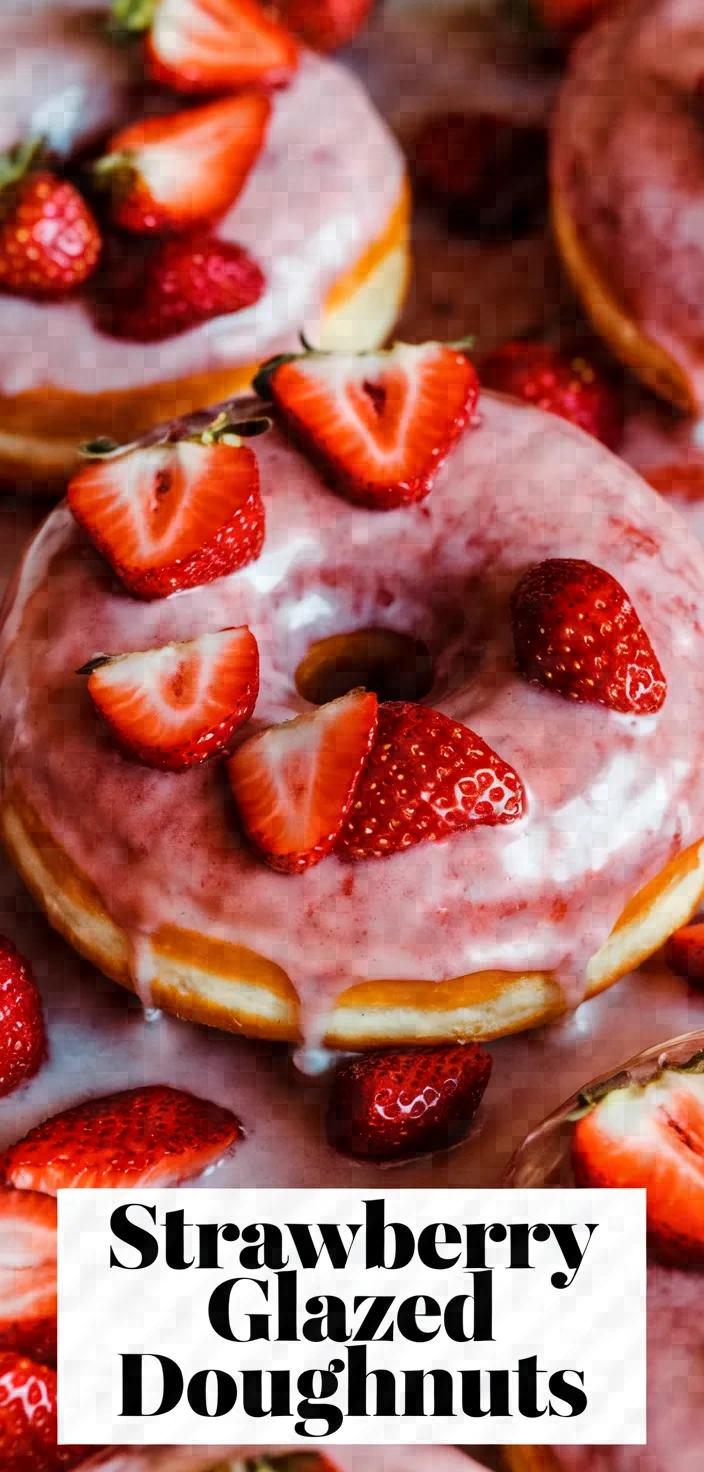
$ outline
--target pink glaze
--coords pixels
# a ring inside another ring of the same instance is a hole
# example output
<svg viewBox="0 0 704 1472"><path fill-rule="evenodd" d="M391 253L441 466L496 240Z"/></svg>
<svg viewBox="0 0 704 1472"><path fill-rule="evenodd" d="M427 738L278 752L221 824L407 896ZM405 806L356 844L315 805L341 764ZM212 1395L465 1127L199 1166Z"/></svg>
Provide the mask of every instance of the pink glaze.
<svg viewBox="0 0 704 1472"><path fill-rule="evenodd" d="M701 79L704 74L704 14L699 0L626 0L625 4L609 8L609 14L575 47L570 74L562 90L554 132L553 176L570 209L583 243L642 329L670 353L689 377L698 404L704 407L704 144Z"/></svg>
<svg viewBox="0 0 704 1472"><path fill-rule="evenodd" d="M646 1447L582 1447L556 1448L561 1472L702 1472L702 1419L704 1403L704 1274L652 1266L648 1273L648 1399Z"/></svg>
<svg viewBox="0 0 704 1472"><path fill-rule="evenodd" d="M683 517L696 537L704 544L704 423L685 419L664 405L656 405L649 403L630 415L626 423L624 439L619 452L624 459L646 479L653 477L652 484Z"/></svg>
<svg viewBox="0 0 704 1472"><path fill-rule="evenodd" d="M333 997L346 985L369 978L446 978L483 969L555 969L572 1001L578 1001L586 962L605 939L628 898L675 853L704 835L704 560L681 520L626 467L578 430L528 408L485 396L479 427L468 431L444 467L427 503L377 516L350 506L325 489L313 469L274 432L255 441L268 522L260 561L227 579L148 606L129 599L75 526L65 505L55 509L29 548L3 630L0 687L0 749L7 783L18 782L61 845L97 886L107 909L132 936L142 997L148 999L144 938L165 922L244 944L283 966L300 992L311 1039L318 1035ZM384 860L348 865L332 857L299 877L275 875L242 843L222 769L212 766L177 775L152 772L122 756L94 715L83 678L72 673L97 652L123 652L248 622L260 645L262 687L254 723L278 722L308 707L295 690L293 672L312 640L379 624L423 638L434 656L437 681L427 700L472 727L516 769L527 787L527 813L514 824L476 829ZM666 674L669 694L659 715L642 719L568 702L525 683L512 669L506 598L527 565L555 555L585 557L613 573L629 591Z"/></svg>
<svg viewBox="0 0 704 1472"><path fill-rule="evenodd" d="M339 64L305 53L291 87L275 94L267 141L239 199L218 227L218 235L246 246L264 269L268 287L256 306L218 319L163 343L145 345L121 342L96 331L88 306L80 299L49 306L10 296L0 298L0 394L11 395L49 385L81 394L129 389L257 361L296 342L302 328L315 340L328 290L382 232L401 193L403 174L402 154L356 79ZM111 131L124 120L128 58L105 39L98 20L75 0L60 9L45 0L37 0L18 25L16 4L3 0L0 6L0 148L6 148L32 129L44 128L55 146L64 151Z"/></svg>
<svg viewBox="0 0 704 1472"><path fill-rule="evenodd" d="M478 1464L459 1450L450 1446L364 1447L321 1446L312 1449L302 1443L292 1450L320 1454L339 1472L481 1472ZM233 1471L245 1457L266 1458L268 1449L234 1446L217 1448L154 1448L150 1451L125 1450L121 1452L99 1454L82 1464L76 1472L209 1472L214 1465L213 1458L219 1459L218 1472L222 1472L222 1459L231 1460ZM286 1447L271 1448L271 1457L284 1455Z"/></svg>

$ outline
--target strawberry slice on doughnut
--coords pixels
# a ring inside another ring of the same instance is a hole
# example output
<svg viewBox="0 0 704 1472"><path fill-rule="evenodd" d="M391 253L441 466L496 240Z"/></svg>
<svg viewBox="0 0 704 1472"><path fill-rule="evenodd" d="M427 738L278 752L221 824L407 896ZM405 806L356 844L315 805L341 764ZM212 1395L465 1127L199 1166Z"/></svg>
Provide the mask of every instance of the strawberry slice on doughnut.
<svg viewBox="0 0 704 1472"><path fill-rule="evenodd" d="M78 1466L96 1447L57 1445L57 1376L54 1370L29 1358L10 1352L1 1352L0 1357L0 1465L4 1472L68 1472Z"/></svg>
<svg viewBox="0 0 704 1472"><path fill-rule="evenodd" d="M560 351L545 343L512 340L484 355L479 364L479 377L483 386L522 400L571 422L616 452L622 439L624 415L622 397L579 346L572 351Z"/></svg>
<svg viewBox="0 0 704 1472"><path fill-rule="evenodd" d="M332 849L351 805L377 726L377 696L364 690L356 690L315 710L244 741L227 763L230 782L246 834L269 865L282 873L296 874L319 863Z"/></svg>
<svg viewBox="0 0 704 1472"><path fill-rule="evenodd" d="M666 1068L644 1085L635 1083L607 1090L576 1124L572 1144L573 1169L578 1186L647 1189L647 1223L651 1247L659 1258L683 1266L704 1266L704 1076L701 1056L687 1069Z"/></svg>
<svg viewBox="0 0 704 1472"><path fill-rule="evenodd" d="M345 1061L337 1066L326 1119L328 1138L341 1154L382 1163L398 1162L454 1145L465 1136L490 1079L492 1059L479 1044L470 1043L430 1048L395 1048L372 1052Z"/></svg>
<svg viewBox="0 0 704 1472"><path fill-rule="evenodd" d="M439 469L472 417L479 393L474 367L460 350L432 342L417 346L398 343L389 351L361 354L328 354L312 352L270 360L259 372L253 386L263 398L272 399L293 437L317 464L333 489L355 504L374 510L387 510L422 500L429 492Z"/></svg>
<svg viewBox="0 0 704 1472"><path fill-rule="evenodd" d="M157 599L213 580L237 570L259 556L264 540L264 510L260 494L257 461L250 448L239 443L207 443L207 434L200 440L183 440L104 454L101 458L89 459L68 484L67 499L74 516L132 594L144 599Z"/></svg>
<svg viewBox="0 0 704 1472"><path fill-rule="evenodd" d="M284 85L290 80L298 64L299 48L291 33L255 0L115 0L114 14L117 25L130 32L148 30L146 41L146 63L148 72L153 79L181 93L224 93L252 85L271 87Z"/></svg>
<svg viewBox="0 0 704 1472"><path fill-rule="evenodd" d="M480 824L493 825L515 821L523 814L524 787L517 773L474 732L440 712L407 702L388 702L380 705L376 737L335 851L344 859L355 860L386 857L422 842L447 840L455 832Z"/></svg>
<svg viewBox="0 0 704 1472"><path fill-rule="evenodd" d="M250 92L167 117L152 117L123 129L110 140L107 154L94 166L96 184L110 190L112 219L121 227L139 233L180 232L223 215L237 199L262 147L271 110L270 100L262 93Z"/></svg>
<svg viewBox="0 0 704 1472"><path fill-rule="evenodd" d="M252 716L259 690L259 660L257 642L248 627L239 627L146 651L94 658L78 673L89 673L88 689L95 704L124 748L149 766L172 770L187 769L223 752L240 726Z"/></svg>
<svg viewBox="0 0 704 1472"><path fill-rule="evenodd" d="M57 1204L52 1197L30 1191L18 1191L0 1187L0 1350L15 1349L45 1363L56 1363L57 1268Z"/></svg>
<svg viewBox="0 0 704 1472"><path fill-rule="evenodd" d="M6 1183L21 1191L39 1191L53 1196L62 1188L171 1186L196 1177L215 1164L244 1137L241 1123L229 1110L167 1086L157 1085L138 1088L91 1100L45 1120L0 1157L0 1170Z"/></svg>
<svg viewBox="0 0 704 1472"><path fill-rule="evenodd" d="M615 711L644 715L657 713L666 698L666 681L651 643L625 590L610 573L582 559L549 559L529 569L512 593L511 608L516 663L526 679L575 701L602 704Z"/></svg>

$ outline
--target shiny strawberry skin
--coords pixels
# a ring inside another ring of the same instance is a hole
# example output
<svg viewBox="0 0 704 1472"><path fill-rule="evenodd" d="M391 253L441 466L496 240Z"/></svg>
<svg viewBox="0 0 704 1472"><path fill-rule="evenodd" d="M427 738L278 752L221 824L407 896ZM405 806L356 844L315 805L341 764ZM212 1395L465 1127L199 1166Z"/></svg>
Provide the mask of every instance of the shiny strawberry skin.
<svg viewBox="0 0 704 1472"><path fill-rule="evenodd" d="M265 519L256 458L246 445L236 449L220 444L199 447L198 483L208 495L208 478L211 492L216 481L225 488L231 483L231 495L223 497L223 521L204 538L202 544L177 557L169 557L167 541L160 561L157 549L150 565L135 559L132 548L123 546L124 534L113 526L110 509L111 487L120 485L126 468L127 455L115 461L88 462L68 484L67 500L74 516L132 594L145 600L160 599L178 591L201 585L235 571L259 557L264 542ZM157 518L167 506L167 496L183 493L179 472L179 451L176 445L172 455L164 449L163 464L155 465L154 498Z"/></svg>
<svg viewBox="0 0 704 1472"><path fill-rule="evenodd" d="M199 232L164 241L134 240L133 244L111 249L109 267L96 285L94 304L97 324L106 334L123 340L147 343L167 340L217 317L235 314L255 304L266 288L265 277L259 265L242 246Z"/></svg>
<svg viewBox="0 0 704 1472"><path fill-rule="evenodd" d="M666 1068L648 1083L607 1090L575 1125L572 1142L572 1164L576 1185L603 1188L646 1188L648 1239L651 1250L660 1260L683 1267L704 1266L704 1076L700 1073Z"/></svg>
<svg viewBox="0 0 704 1472"><path fill-rule="evenodd" d="M489 1082L492 1058L476 1043L428 1048L393 1048L358 1056L337 1065L326 1121L328 1137L339 1153L380 1163L401 1162L454 1144L465 1136Z"/></svg>
<svg viewBox="0 0 704 1472"><path fill-rule="evenodd" d="M371 10L372 0L277 0L276 10L282 21L302 40L313 49L326 53L333 51L351 42L366 21Z"/></svg>
<svg viewBox="0 0 704 1472"><path fill-rule="evenodd" d="M624 589L609 573L582 559L549 559L529 569L512 593L511 609L517 667L526 679L574 701L600 704L619 712L643 715L657 713L666 698L666 681L649 639Z"/></svg>
<svg viewBox="0 0 704 1472"><path fill-rule="evenodd" d="M665 945L665 962L675 974L688 980L698 988L704 988L704 921L695 921L675 932Z"/></svg>
<svg viewBox="0 0 704 1472"><path fill-rule="evenodd" d="M95 1448L57 1445L57 1406L56 1371L12 1352L0 1352L0 1464L4 1472L70 1472Z"/></svg>
<svg viewBox="0 0 704 1472"><path fill-rule="evenodd" d="M376 739L362 773L353 803L335 849L341 858L351 860L382 858L426 841L441 841L473 825L513 822L523 814L524 789L518 774L473 732L438 711L406 702L387 702L380 705Z"/></svg>
<svg viewBox="0 0 704 1472"><path fill-rule="evenodd" d="M88 205L72 184L47 172L28 173L17 185L9 187L0 212L0 289L10 293L40 299L50 299L64 296L85 283L97 267L102 245L99 229Z"/></svg>
<svg viewBox="0 0 704 1472"><path fill-rule="evenodd" d="M243 1136L242 1125L229 1110L167 1086L147 1086L89 1101L43 1121L0 1157L0 1172L6 1184L51 1195L63 1188L170 1186L198 1176L232 1150Z"/></svg>
<svg viewBox="0 0 704 1472"><path fill-rule="evenodd" d="M226 93L246 86L279 87L290 81L298 65L299 51L293 35L255 0L160 0L146 41L145 54L147 70L153 80L178 92L189 94Z"/></svg>
<svg viewBox="0 0 704 1472"><path fill-rule="evenodd" d="M57 1204L51 1197L30 1191L18 1191L0 1187L0 1350L15 1350L42 1363L55 1365L57 1348Z"/></svg>
<svg viewBox="0 0 704 1472"><path fill-rule="evenodd" d="M32 969L9 940L0 937L0 1097L9 1094L36 1074L46 1058L46 1037L41 1000Z"/></svg>
<svg viewBox="0 0 704 1472"><path fill-rule="evenodd" d="M585 431L614 451L618 449L623 433L623 403L615 387L580 350L562 353L544 343L508 342L484 356L479 363L479 378L484 387L511 396L563 418Z"/></svg>

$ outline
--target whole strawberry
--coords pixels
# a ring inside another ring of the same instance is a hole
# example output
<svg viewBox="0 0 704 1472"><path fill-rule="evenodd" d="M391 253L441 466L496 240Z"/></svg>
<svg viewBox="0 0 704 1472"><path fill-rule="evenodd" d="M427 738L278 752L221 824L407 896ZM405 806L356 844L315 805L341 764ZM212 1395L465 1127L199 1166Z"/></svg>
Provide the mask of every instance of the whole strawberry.
<svg viewBox="0 0 704 1472"><path fill-rule="evenodd" d="M29 144L0 159L0 289L13 294L40 299L59 298L82 286L93 273L98 263L102 244L99 229L90 208L74 185L37 164L37 145Z"/></svg>
<svg viewBox="0 0 704 1472"><path fill-rule="evenodd" d="M257 302L265 289L265 278L259 266L242 246L201 233L154 244L121 243L119 263L102 279L97 304L97 324L113 337L146 343L167 339L216 317L241 311Z"/></svg>
<svg viewBox="0 0 704 1472"><path fill-rule="evenodd" d="M35 1075L46 1057L46 1040L41 1000L32 969L9 940L0 937L0 1096L5 1096Z"/></svg>
<svg viewBox="0 0 704 1472"><path fill-rule="evenodd" d="M666 680L649 639L625 590L608 572L582 559L549 559L531 568L513 591L511 602L515 655L518 668L527 679L574 701L602 704L619 712L646 715L659 711L666 696Z"/></svg>
<svg viewBox="0 0 704 1472"><path fill-rule="evenodd" d="M57 1445L56 1372L29 1359L12 1352L1 1352L0 1357L0 1465L4 1472L67 1472L78 1465L90 1449Z"/></svg>
<svg viewBox="0 0 704 1472"><path fill-rule="evenodd" d="M623 430L623 405L615 388L579 350L561 353L547 344L517 341L506 343L484 356L478 366L480 381L484 387L522 400L565 419L587 432L614 451L619 447Z"/></svg>
<svg viewBox="0 0 704 1472"><path fill-rule="evenodd" d="M407 702L385 702L379 708L376 736L360 778L335 851L344 859L382 858L425 841L439 841L473 825L512 822L523 814L524 789L518 774L473 731L437 711Z"/></svg>
<svg viewBox="0 0 704 1472"><path fill-rule="evenodd" d="M342 1154L382 1162L400 1161L449 1146L465 1136L488 1083L492 1065L490 1056L476 1043L429 1048L394 1048L362 1055L339 1064L336 1072L326 1119L329 1140Z"/></svg>

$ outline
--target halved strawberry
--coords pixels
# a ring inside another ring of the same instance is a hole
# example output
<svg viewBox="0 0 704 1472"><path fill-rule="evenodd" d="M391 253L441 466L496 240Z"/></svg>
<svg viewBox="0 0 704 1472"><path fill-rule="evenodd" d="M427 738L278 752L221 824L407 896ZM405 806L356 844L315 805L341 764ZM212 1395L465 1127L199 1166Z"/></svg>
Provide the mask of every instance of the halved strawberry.
<svg viewBox="0 0 704 1472"><path fill-rule="evenodd" d="M572 350L559 351L545 342L513 341L505 343L484 355L479 364L480 381L486 388L515 397L573 423L616 452L622 439L624 414L622 396L616 386L583 351L580 343Z"/></svg>
<svg viewBox="0 0 704 1472"><path fill-rule="evenodd" d="M203 584L237 570L259 556L264 540L264 515L256 457L248 446L180 440L89 460L70 481L66 495L73 514L132 594L145 599L162 598L173 592Z"/></svg>
<svg viewBox="0 0 704 1472"><path fill-rule="evenodd" d="M642 715L657 713L666 698L666 680L649 639L625 590L611 574L585 560L551 558L531 568L514 589L511 600L514 643L517 667L528 680L576 701L601 704L621 712Z"/></svg>
<svg viewBox="0 0 704 1472"><path fill-rule="evenodd" d="M665 947L665 959L667 964L676 975L686 978L696 987L704 987L704 921L699 920L682 927L671 936Z"/></svg>
<svg viewBox="0 0 704 1472"><path fill-rule="evenodd" d="M41 998L32 969L10 940L0 936L0 1097L9 1094L36 1074L46 1058L46 1036Z"/></svg>
<svg viewBox="0 0 704 1472"><path fill-rule="evenodd" d="M376 738L358 784L354 799L335 849L343 859L381 858L425 841L439 841L478 823L494 825L513 821L523 815L524 787L516 772L473 731L437 711L407 702L388 702L380 705Z"/></svg>
<svg viewBox="0 0 704 1472"><path fill-rule="evenodd" d="M0 1464L3 1472L65 1472L76 1467L93 1447L57 1446L57 1378L54 1370L12 1352L1 1352L0 1357Z"/></svg>
<svg viewBox="0 0 704 1472"><path fill-rule="evenodd" d="M262 148L272 105L263 93L250 92L173 115L151 118L123 129L110 140L107 153L95 166L96 183L110 189L112 217L119 226L138 233L183 231L221 216L234 204Z"/></svg>
<svg viewBox="0 0 704 1472"><path fill-rule="evenodd" d="M291 33L254 0L155 0L146 46L147 69L153 79L183 93L208 93L229 92L252 84L267 87L281 86L289 81L298 64L299 48ZM144 0L124 0L120 8L145 14Z"/></svg>
<svg viewBox="0 0 704 1472"><path fill-rule="evenodd" d="M348 812L376 730L378 705L376 695L357 689L309 714L269 729L243 743L227 763L232 788L246 834L271 867L285 873L298 873L316 864L330 852Z"/></svg>
<svg viewBox="0 0 704 1472"><path fill-rule="evenodd" d="M263 397L272 399L293 435L320 466L332 488L356 504L372 509L386 510L418 501L428 495L438 470L470 421L479 394L475 370L461 351L433 342L418 346L397 343L390 351L362 354L324 354L312 352L272 360L261 368L253 387Z"/></svg>
<svg viewBox="0 0 704 1472"><path fill-rule="evenodd" d="M115 656L98 656L78 673L89 673L88 689L96 705L125 749L152 767L182 771L224 751L236 730L252 715L259 690L259 660L257 642L247 627L240 627L147 651Z"/></svg>
<svg viewBox="0 0 704 1472"><path fill-rule="evenodd" d="M476 1043L428 1048L390 1048L349 1059L337 1066L326 1119L328 1138L341 1153L380 1162L400 1161L449 1146L465 1136L488 1083L492 1064L490 1056Z"/></svg>
<svg viewBox="0 0 704 1472"><path fill-rule="evenodd" d="M15 1349L43 1363L56 1364L57 1271L57 1221L56 1202L52 1197L29 1191L18 1191L0 1187L0 1350Z"/></svg>
<svg viewBox="0 0 704 1472"><path fill-rule="evenodd" d="M228 1153L244 1135L240 1122L230 1111L171 1087L157 1085L133 1089L92 1100L54 1116L40 1124L0 1157L0 1172L6 1183L18 1189L43 1192L53 1196L62 1188L171 1186L198 1176Z"/></svg>
<svg viewBox="0 0 704 1472"><path fill-rule="evenodd" d="M646 1188L649 1241L656 1254L664 1260L684 1266L704 1265L704 1073L667 1067L645 1085L635 1083L606 1092L575 1125L572 1146L573 1168L577 1185L618 1188Z"/></svg>

